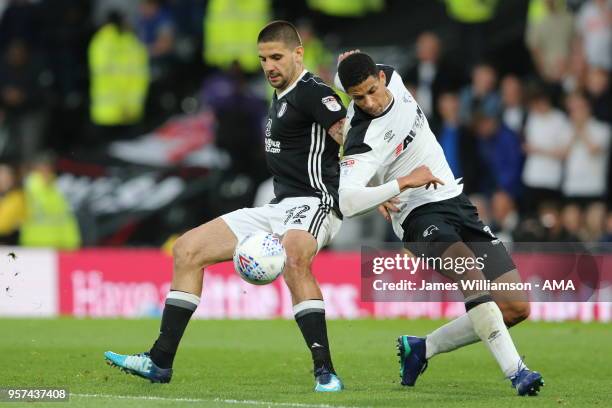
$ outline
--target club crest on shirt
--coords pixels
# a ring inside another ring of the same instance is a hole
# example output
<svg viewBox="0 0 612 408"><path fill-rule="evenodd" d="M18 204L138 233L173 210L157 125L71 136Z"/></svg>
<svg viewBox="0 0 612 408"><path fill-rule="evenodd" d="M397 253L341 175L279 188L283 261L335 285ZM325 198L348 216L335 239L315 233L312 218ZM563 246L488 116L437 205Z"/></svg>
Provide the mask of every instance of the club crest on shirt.
<svg viewBox="0 0 612 408"><path fill-rule="evenodd" d="M277 118L281 118L286 111L287 109L287 102L285 101L283 101L277 113Z"/></svg>
<svg viewBox="0 0 612 408"><path fill-rule="evenodd" d="M334 96L329 96L322 98L322 102L327 109L333 112L339 111L341 110L341 106L338 102Z"/></svg>
<svg viewBox="0 0 612 408"><path fill-rule="evenodd" d="M429 236L433 234L434 231L439 231L439 229L438 227L434 225L431 225L425 229L422 235L423 235L424 238Z"/></svg>

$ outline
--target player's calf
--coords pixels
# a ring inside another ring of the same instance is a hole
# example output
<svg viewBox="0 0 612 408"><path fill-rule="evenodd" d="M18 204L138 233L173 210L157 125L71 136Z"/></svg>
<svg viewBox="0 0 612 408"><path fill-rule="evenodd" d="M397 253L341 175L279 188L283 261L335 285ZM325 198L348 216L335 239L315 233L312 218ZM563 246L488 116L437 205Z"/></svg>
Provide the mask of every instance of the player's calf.
<svg viewBox="0 0 612 408"><path fill-rule="evenodd" d="M283 241L287 258L283 275L286 283L292 295L294 316L312 356L316 382L315 391L341 391L343 387L342 383L336 375L332 361L327 332L325 314L325 307L319 286L311 271L311 262L317 250L317 242L311 234L305 231L291 230L285 234Z"/></svg>

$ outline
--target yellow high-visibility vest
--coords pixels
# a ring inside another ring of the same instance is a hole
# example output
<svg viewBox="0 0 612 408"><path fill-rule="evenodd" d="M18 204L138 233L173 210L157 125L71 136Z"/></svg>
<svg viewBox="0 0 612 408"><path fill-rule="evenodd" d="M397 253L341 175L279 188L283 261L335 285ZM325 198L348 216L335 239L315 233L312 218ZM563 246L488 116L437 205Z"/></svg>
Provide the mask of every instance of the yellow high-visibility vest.
<svg viewBox="0 0 612 408"><path fill-rule="evenodd" d="M493 18L498 1L499 0L445 0L448 15L455 20L464 23L481 23L489 21Z"/></svg>
<svg viewBox="0 0 612 408"><path fill-rule="evenodd" d="M547 8L545 4L545 0L530 0L528 11L528 20L530 23L534 23L538 22L542 20L549 14ZM556 0L557 6L559 8L565 8L566 6L565 0Z"/></svg>
<svg viewBox="0 0 612 408"><path fill-rule="evenodd" d="M90 113L93 124L102 126L125 125L137 123L143 115L149 82L149 62L146 48L132 32L126 31L119 31L113 24L107 24L100 29L91 40L88 51L90 74Z"/></svg>
<svg viewBox="0 0 612 408"><path fill-rule="evenodd" d="M234 61L238 61L245 72L256 72L260 67L257 46L257 37L262 28L270 21L270 0L210 0L207 9L204 20L204 60L209 65L227 69Z"/></svg>
<svg viewBox="0 0 612 408"><path fill-rule="evenodd" d="M370 12L380 12L384 7L384 0L308 0L308 5L311 9L319 11L327 15L338 17L360 17Z"/></svg>
<svg viewBox="0 0 612 408"><path fill-rule="evenodd" d="M54 182L46 182L41 174L34 172L26 178L24 189L26 200L26 215L20 231L20 245L32 247L48 247L62 249L74 249L79 247L81 242L80 233L77 222L68 203Z"/></svg>

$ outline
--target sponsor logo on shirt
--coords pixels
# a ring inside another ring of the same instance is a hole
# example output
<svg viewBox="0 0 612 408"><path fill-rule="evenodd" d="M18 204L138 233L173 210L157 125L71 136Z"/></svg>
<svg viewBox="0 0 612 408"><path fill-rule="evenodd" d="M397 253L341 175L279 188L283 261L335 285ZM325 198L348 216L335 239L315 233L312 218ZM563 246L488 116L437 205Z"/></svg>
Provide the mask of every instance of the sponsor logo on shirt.
<svg viewBox="0 0 612 408"><path fill-rule="evenodd" d="M277 154L281 152L281 146L280 141L276 141L268 137L266 138L265 139L265 150L268 154L269 153Z"/></svg>
<svg viewBox="0 0 612 408"><path fill-rule="evenodd" d="M323 98L322 97L322 102L325 107L329 110L333 112L339 111L341 110L341 106L338 102L334 96L328 96Z"/></svg>
<svg viewBox="0 0 612 408"><path fill-rule="evenodd" d="M412 141L416 135L416 132L412 129L409 133L400 144L398 144L396 148L394 153L396 157L400 155L407 147Z"/></svg>
<svg viewBox="0 0 612 408"><path fill-rule="evenodd" d="M265 152L270 153L276 154L281 152L281 148L280 141L276 141L271 138L271 133L272 119L268 118L265 129Z"/></svg>

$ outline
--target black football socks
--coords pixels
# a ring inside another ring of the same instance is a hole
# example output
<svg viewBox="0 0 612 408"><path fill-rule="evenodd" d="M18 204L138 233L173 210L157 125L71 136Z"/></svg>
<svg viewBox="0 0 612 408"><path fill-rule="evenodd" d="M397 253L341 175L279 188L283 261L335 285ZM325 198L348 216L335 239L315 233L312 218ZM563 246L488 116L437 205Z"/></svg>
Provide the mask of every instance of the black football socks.
<svg viewBox="0 0 612 408"><path fill-rule="evenodd" d="M335 374L331 358L327 333L324 303L322 299L314 299L301 302L293 307L295 319L311 352L315 371L320 368L324 367Z"/></svg>
<svg viewBox="0 0 612 408"><path fill-rule="evenodd" d="M178 346L189 321L193 313L196 309L200 301L200 297L186 292L171 290L167 295L161 321L160 332L159 336L150 351L150 356L153 362L160 368L171 368L173 363Z"/></svg>

